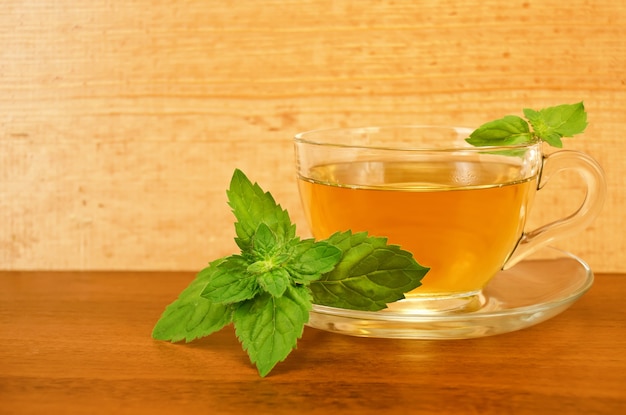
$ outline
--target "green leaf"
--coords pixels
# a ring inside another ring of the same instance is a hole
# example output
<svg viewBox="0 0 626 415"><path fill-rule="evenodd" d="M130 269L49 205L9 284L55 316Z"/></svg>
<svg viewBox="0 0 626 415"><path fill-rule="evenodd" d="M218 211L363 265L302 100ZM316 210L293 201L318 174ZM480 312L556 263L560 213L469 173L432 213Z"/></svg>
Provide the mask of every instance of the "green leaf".
<svg viewBox="0 0 626 415"><path fill-rule="evenodd" d="M466 141L470 144L476 146L493 146L512 145L530 142L533 138L529 128L528 124L525 120L518 116L508 115L501 119L489 122L484 124L474 131Z"/></svg>
<svg viewBox="0 0 626 415"><path fill-rule="evenodd" d="M289 244L282 244L277 241L275 234L266 224L261 223L252 238L252 251L246 256L252 263L248 266L247 271L253 274L260 274L268 272L280 266L291 258L289 253L294 243L298 243L298 238L293 238Z"/></svg>
<svg viewBox="0 0 626 415"><path fill-rule="evenodd" d="M258 184L252 184L241 170L236 169L231 180L230 187L227 193L229 204L237 220L235 227L237 237L235 241L242 251L249 252L252 248L252 238L262 222L273 231L277 239L283 243L295 238L295 225L292 224L287 211L280 207L269 192L265 193Z"/></svg>
<svg viewBox="0 0 626 415"><path fill-rule="evenodd" d="M545 132L547 133L543 133L543 137L542 140L546 142L550 145L554 147L560 148L564 147L561 139L562 135L556 132Z"/></svg>
<svg viewBox="0 0 626 415"><path fill-rule="evenodd" d="M533 109L527 108L522 110L524 111L523 112L526 117L531 123L540 119L540 112Z"/></svg>
<svg viewBox="0 0 626 415"><path fill-rule="evenodd" d="M326 241L342 250L343 256L338 265L331 271L325 274L318 280L312 282L309 286L316 304L342 308L371 311L376 311L386 308L387 304L404 298L404 294L420 286L422 279L429 269L417 263L410 252L406 251L395 245L388 245L386 238L369 236L364 232L353 234L349 231L333 235Z"/></svg>
<svg viewBox="0 0 626 415"><path fill-rule="evenodd" d="M176 300L167 307L153 329L152 335L153 339L176 342L183 340L187 342L206 336L218 331L231 322L232 312L232 306L217 304L200 296L201 293L208 281L217 270L217 265L223 260L218 260L213 262L206 268L199 273L186 289L182 291Z"/></svg>
<svg viewBox="0 0 626 415"><path fill-rule="evenodd" d="M266 293L261 294L252 299L238 304L233 315L233 320L236 334L250 358L251 362L255 364L261 376L266 376L278 362L283 361L296 346L297 341L302 335L305 324L308 320L311 307L311 298L305 286L289 286L282 297L274 297Z"/></svg>
<svg viewBox="0 0 626 415"><path fill-rule="evenodd" d="M310 238L302 241L294 248L291 259L287 265L287 267L295 282L303 284L308 284L309 282L320 278L322 274L331 271L341 259L342 255L342 251L338 248L326 242L316 242Z"/></svg>
<svg viewBox="0 0 626 415"><path fill-rule="evenodd" d="M260 257L265 257L271 255L280 248L279 242L274 232L270 229L268 225L264 223L260 223L252 236L251 250L254 255Z"/></svg>
<svg viewBox="0 0 626 415"><path fill-rule="evenodd" d="M502 146L529 143L539 139L552 146L560 148L563 146L561 137L571 137L584 131L587 125L587 115L585 111L583 101L575 104L566 104L542 109L538 111L527 108L523 110L525 117L529 120L527 122L521 117L509 115L497 120L486 123L475 130L466 141L475 146ZM528 126L529 122L532 127L532 132Z"/></svg>
<svg viewBox="0 0 626 415"><path fill-rule="evenodd" d="M264 291L275 297L279 297L283 295L291 281L289 273L283 268L277 268L261 274L258 277L259 286L260 284Z"/></svg>
<svg viewBox="0 0 626 415"><path fill-rule="evenodd" d="M524 109L524 114L529 120L537 136L551 145L559 148L563 145L561 139L563 137L570 137L583 132L587 126L587 115L585 111L583 101L575 104L565 104L547 108L537 111L530 109Z"/></svg>
<svg viewBox="0 0 626 415"><path fill-rule="evenodd" d="M249 273L247 270L250 263L243 257L236 254L226 258L220 263L202 291L201 296L215 303L231 304L252 298L261 291L255 274Z"/></svg>

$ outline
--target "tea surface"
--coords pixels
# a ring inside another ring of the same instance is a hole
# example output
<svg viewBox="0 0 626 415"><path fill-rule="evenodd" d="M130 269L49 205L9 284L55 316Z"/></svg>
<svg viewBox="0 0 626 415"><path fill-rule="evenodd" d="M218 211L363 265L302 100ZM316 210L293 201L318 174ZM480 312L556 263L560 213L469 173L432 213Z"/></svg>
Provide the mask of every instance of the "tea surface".
<svg viewBox="0 0 626 415"><path fill-rule="evenodd" d="M389 242L398 245L411 252L420 264L432 268L423 280L423 285L407 296L431 295L435 294L452 295L480 290L501 268L519 240L536 188L536 177L518 179L513 176L518 168L506 163L490 163L458 160L435 162L369 161L321 165L312 168L308 178L299 178L300 192L311 229L315 238L326 238L339 230L368 231L370 235L388 237Z"/></svg>

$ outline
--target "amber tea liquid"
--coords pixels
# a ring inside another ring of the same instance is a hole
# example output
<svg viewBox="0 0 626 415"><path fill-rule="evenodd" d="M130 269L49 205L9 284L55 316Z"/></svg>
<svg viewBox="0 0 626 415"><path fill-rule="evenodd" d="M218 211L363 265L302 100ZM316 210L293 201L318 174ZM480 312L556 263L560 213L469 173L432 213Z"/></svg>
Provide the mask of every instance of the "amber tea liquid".
<svg viewBox="0 0 626 415"><path fill-rule="evenodd" d="M386 236L390 243L396 244L411 252L420 264L431 268L419 287L407 296L455 295L480 290L501 268L521 237L527 214L536 190L536 176L520 180L515 177L520 168L501 162L448 161L438 162L368 161L321 165L312 168L308 177L299 179L300 194L313 235L319 239L326 238L337 231L365 231L374 236Z"/></svg>

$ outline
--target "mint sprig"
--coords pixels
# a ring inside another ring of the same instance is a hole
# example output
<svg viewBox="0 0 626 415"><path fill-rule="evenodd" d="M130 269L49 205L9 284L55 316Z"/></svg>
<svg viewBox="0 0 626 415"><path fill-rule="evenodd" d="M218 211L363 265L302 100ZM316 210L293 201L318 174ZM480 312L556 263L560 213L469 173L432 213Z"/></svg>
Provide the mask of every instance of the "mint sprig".
<svg viewBox="0 0 626 415"><path fill-rule="evenodd" d="M575 104L566 104L542 109L538 111L528 108L523 110L526 120L518 116L508 115L500 119L483 124L469 135L471 136L465 140L473 146L502 146L529 143L538 140L546 142L550 145L561 149L563 145L561 138L566 137L571 137L584 131L587 125L587 115L585 111L583 101Z"/></svg>
<svg viewBox="0 0 626 415"><path fill-rule="evenodd" d="M258 184L252 182L239 170L235 170L227 194L229 203L237 220L235 224L236 242L242 252L211 262L164 312L152 331L153 338L175 342L192 340L209 335L233 322L237 337L261 376L265 376L296 347L297 341L301 336L313 304L372 311L384 309L387 303L404 298L404 293L418 287L428 269L418 264L410 253L394 245L388 245L385 238L369 236L365 233L339 232L324 241L298 238L287 212L276 203L270 193L263 191Z"/></svg>

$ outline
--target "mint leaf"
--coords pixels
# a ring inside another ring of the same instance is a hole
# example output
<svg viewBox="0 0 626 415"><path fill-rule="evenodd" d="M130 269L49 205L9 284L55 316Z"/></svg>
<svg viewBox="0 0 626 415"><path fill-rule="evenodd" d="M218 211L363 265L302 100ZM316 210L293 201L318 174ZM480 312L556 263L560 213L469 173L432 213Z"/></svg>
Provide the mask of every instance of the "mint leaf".
<svg viewBox="0 0 626 415"><path fill-rule="evenodd" d="M530 109L523 109L524 113L533 127L536 135L540 137L552 146L560 148L562 147L561 135L550 129L543 118L541 112Z"/></svg>
<svg viewBox="0 0 626 415"><path fill-rule="evenodd" d="M270 228L266 223L260 223L251 238L251 251L256 256L262 258L270 256L281 248L280 244L275 233Z"/></svg>
<svg viewBox="0 0 626 415"><path fill-rule="evenodd" d="M524 109L524 114L529 120L537 136L551 145L559 148L563 145L561 139L563 137L571 137L584 131L587 125L587 116L585 111L583 101L575 104L566 104L547 108L537 111L530 109Z"/></svg>
<svg viewBox="0 0 626 415"><path fill-rule="evenodd" d="M584 131L587 125L587 115L584 108L583 101L575 104L566 104L542 109L538 111L527 108L522 111L529 122L518 116L509 115L497 120L486 123L477 128L466 140L469 144L476 146L503 146L530 143L536 140L541 140L552 146L560 148L563 146L561 137L571 137ZM529 127L528 122L532 128L532 132ZM510 152L511 156L516 152Z"/></svg>
<svg viewBox="0 0 626 415"><path fill-rule="evenodd" d="M288 241L295 238L295 225L292 224L287 211L277 205L270 193L265 193L257 183L253 184L240 170L236 169L231 180L230 188L227 192L229 203L236 218L235 228L237 236L235 240L240 249L245 252L251 250L252 238L261 223L266 224L275 234L280 241Z"/></svg>
<svg viewBox="0 0 626 415"><path fill-rule="evenodd" d="M205 286L201 294L202 297L216 303L230 304L253 298L260 290L256 275L248 272L249 263L243 256L233 255L226 258L218 265L216 270Z"/></svg>
<svg viewBox="0 0 626 415"><path fill-rule="evenodd" d="M176 300L167 307L153 329L152 335L153 339L175 342L183 340L187 342L206 336L218 331L231 322L232 310L230 306L215 303L200 296L201 292L208 281L217 270L217 265L223 260L218 260L213 262L206 268L199 272L196 277L186 289L182 291Z"/></svg>
<svg viewBox="0 0 626 415"><path fill-rule="evenodd" d="M292 277L296 283L307 284L312 281L319 279L321 275L330 271L335 267L342 257L342 251L338 248L326 242L316 242L311 239L301 241L293 250L292 256L287 266Z"/></svg>
<svg viewBox="0 0 626 415"><path fill-rule="evenodd" d="M514 145L531 141L532 137L528 124L525 120L517 116L508 115L498 120L489 122L484 124L474 131L466 141L471 145L478 146Z"/></svg>
<svg viewBox="0 0 626 415"><path fill-rule="evenodd" d="M353 234L349 231L333 235L326 241L342 250L343 256L339 264L331 271L325 274L318 280L311 283L310 287L315 303L328 306L370 311L376 311L386 308L387 304L404 298L404 293L419 287L422 279L429 269L418 264L414 259L411 253L393 245L387 245L386 238L369 236L364 232Z"/></svg>
<svg viewBox="0 0 626 415"><path fill-rule="evenodd" d="M290 255L289 253L292 246L298 243L299 239L297 238L292 239L289 244L280 244L272 230L266 224L261 223L252 238L252 251L244 255L251 263L247 266L247 271L252 274L262 274L273 270L280 266L289 259Z"/></svg>
<svg viewBox="0 0 626 415"><path fill-rule="evenodd" d="M238 305L233 315L233 320L236 334L250 358L251 362L255 364L261 376L266 376L278 362L283 361L296 345L298 339L302 336L304 325L308 320L311 307L311 299L305 286L289 286L282 297L274 297L265 293Z"/></svg>
<svg viewBox="0 0 626 415"><path fill-rule="evenodd" d="M283 295L287 288L290 284L290 276L288 272L283 268L277 268L263 273L258 276L258 281L263 290L271 295L275 297L279 297Z"/></svg>

